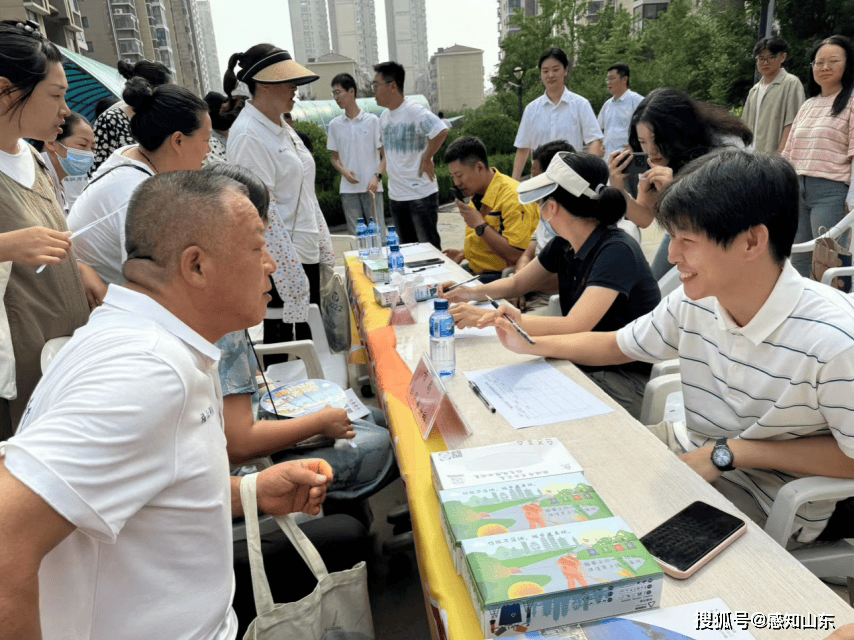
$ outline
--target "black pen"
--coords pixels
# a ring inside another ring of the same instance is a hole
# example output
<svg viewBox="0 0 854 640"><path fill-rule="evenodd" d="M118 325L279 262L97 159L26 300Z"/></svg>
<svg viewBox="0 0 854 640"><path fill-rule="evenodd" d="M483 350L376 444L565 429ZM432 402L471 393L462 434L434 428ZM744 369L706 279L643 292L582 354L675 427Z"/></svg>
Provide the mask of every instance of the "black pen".
<svg viewBox="0 0 854 640"><path fill-rule="evenodd" d="M493 414L497 411L485 397L480 390L476 383L470 380L469 379L468 383L470 387L478 398L479 398Z"/></svg>
<svg viewBox="0 0 854 640"><path fill-rule="evenodd" d="M481 275L477 275L471 278L455 284L449 287L444 292L448 292L456 288L468 283L479 279Z"/></svg>
<svg viewBox="0 0 854 640"><path fill-rule="evenodd" d="M534 340L511 318L505 314L504 316L511 324L516 330L526 341L532 345L536 344ZM495 309L500 309L500 306L495 300L488 296L486 296L488 301L490 302Z"/></svg>

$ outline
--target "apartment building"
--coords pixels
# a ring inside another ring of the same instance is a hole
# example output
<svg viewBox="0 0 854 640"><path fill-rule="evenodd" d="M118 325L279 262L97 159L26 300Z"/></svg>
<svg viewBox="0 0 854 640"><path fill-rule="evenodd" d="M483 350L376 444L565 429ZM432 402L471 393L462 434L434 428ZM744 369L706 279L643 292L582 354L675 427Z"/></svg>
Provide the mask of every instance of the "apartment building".
<svg viewBox="0 0 854 640"><path fill-rule="evenodd" d="M294 48L293 55L296 61L303 65L317 59L331 51L327 13L327 0L289 0L289 8Z"/></svg>
<svg viewBox="0 0 854 640"><path fill-rule="evenodd" d="M77 0L12 0L0 0L0 19L28 19L40 25L40 30L50 41L74 52L80 52L85 50L86 46L84 19L80 12Z"/></svg>
<svg viewBox="0 0 854 640"><path fill-rule="evenodd" d="M388 37L389 58L404 66L406 74L404 91L405 95L416 94L426 95L429 90L429 82L426 7L425 0L386 0L386 17Z"/></svg>
<svg viewBox="0 0 854 640"><path fill-rule="evenodd" d="M379 62L378 51L378 43L374 0L328 0L328 10L331 41L331 51L356 61L359 70L371 74L373 66Z"/></svg>
<svg viewBox="0 0 854 640"><path fill-rule="evenodd" d="M430 88L428 98L433 112L446 111L460 111L467 108L476 108L484 102L484 79L483 50L460 45L440 49L430 58L429 68Z"/></svg>

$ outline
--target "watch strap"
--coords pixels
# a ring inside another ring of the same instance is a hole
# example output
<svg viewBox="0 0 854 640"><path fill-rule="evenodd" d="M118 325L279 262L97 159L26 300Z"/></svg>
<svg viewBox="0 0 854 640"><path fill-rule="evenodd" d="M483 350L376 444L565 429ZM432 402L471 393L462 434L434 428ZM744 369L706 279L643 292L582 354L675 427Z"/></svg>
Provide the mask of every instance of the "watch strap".
<svg viewBox="0 0 854 640"><path fill-rule="evenodd" d="M484 222L476 227L475 226L475 231L477 236L481 237L484 235L486 228L490 225L486 222Z"/></svg>

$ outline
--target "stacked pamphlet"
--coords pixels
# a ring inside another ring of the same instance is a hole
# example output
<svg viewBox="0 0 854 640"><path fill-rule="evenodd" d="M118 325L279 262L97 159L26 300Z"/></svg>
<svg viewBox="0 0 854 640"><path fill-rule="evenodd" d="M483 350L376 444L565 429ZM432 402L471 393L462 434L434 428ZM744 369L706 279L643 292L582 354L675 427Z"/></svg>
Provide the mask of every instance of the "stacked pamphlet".
<svg viewBox="0 0 854 640"><path fill-rule="evenodd" d="M463 540L461 546L467 569L463 575L485 637L497 637L511 630L537 630L573 623L578 623L656 608L660 603L664 572L622 519L613 517L515 533Z"/></svg>
<svg viewBox="0 0 854 640"><path fill-rule="evenodd" d="M464 488L439 491L442 525L449 547L453 550L454 562L458 573L463 574L465 567L460 544L462 540L491 536L611 517L613 514L582 473L574 473L532 478Z"/></svg>
<svg viewBox="0 0 854 640"><path fill-rule="evenodd" d="M648 640L655 637L664 640L755 640L753 635L746 628L733 621L733 614L722 599L718 598L679 606L657 609L575 625L566 625L546 630L505 637L505 640L573 640ZM524 632L524 625L516 628L516 632Z"/></svg>
<svg viewBox="0 0 854 640"><path fill-rule="evenodd" d="M477 486L499 482L507 482L583 471L582 467L558 439L547 438L540 440L517 441L475 448L439 452L431 454L434 485L437 491L455 488Z"/></svg>

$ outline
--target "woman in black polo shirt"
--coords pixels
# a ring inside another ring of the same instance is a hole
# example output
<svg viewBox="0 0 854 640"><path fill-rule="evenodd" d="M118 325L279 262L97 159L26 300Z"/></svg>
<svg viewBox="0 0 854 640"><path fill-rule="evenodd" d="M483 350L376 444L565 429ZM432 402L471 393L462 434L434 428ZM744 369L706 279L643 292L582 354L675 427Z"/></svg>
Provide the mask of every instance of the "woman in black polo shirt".
<svg viewBox="0 0 854 640"><path fill-rule="evenodd" d="M588 154L563 152L554 156L546 172L518 186L522 204L538 201L543 223L551 227L557 235L535 259L512 277L473 288L461 287L442 295L452 301L485 300L487 295L494 298L516 298L528 292L557 284L563 317L520 315L517 322L532 336L576 333L590 331L614 331L652 310L660 302L660 291L638 243L615 224L626 211L625 199L618 190L607 186L610 171L602 159ZM585 373L634 416L639 416L643 393L651 369L647 363L630 364L600 369L584 368ZM466 305L458 305L452 309L459 327L472 326L485 321L493 313Z"/></svg>

